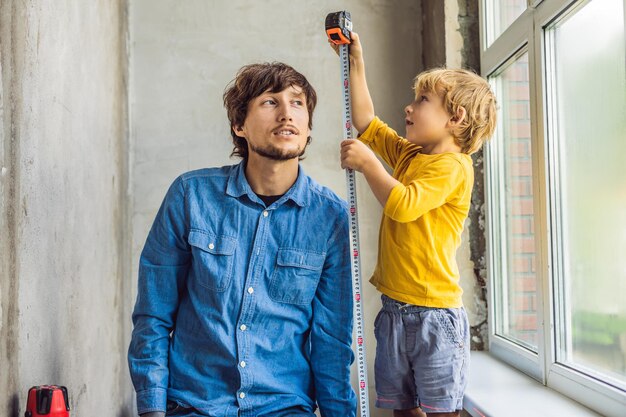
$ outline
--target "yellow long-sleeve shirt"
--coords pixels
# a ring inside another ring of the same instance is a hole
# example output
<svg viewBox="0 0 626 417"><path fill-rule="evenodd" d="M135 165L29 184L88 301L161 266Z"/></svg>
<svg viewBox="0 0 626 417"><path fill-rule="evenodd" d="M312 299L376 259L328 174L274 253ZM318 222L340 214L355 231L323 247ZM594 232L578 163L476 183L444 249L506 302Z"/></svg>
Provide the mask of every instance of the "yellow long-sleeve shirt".
<svg viewBox="0 0 626 417"><path fill-rule="evenodd" d="M401 183L393 188L384 207L380 230L377 265L370 280L381 292L396 300L416 305L443 308L457 308L462 306L462 290L459 283L459 273L455 256L460 243L464 222L468 215L474 176L471 156L453 152L431 155L420 154L420 148L403 138L379 119L375 118L359 138L384 160L393 170L393 177Z"/></svg>

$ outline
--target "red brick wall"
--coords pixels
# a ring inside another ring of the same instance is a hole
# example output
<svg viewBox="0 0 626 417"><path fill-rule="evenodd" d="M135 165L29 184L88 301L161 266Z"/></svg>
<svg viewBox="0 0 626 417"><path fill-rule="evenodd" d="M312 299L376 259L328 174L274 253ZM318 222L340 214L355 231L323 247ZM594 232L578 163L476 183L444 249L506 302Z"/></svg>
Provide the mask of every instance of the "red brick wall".
<svg viewBox="0 0 626 417"><path fill-rule="evenodd" d="M537 312L535 250L533 205L531 148L530 135L530 118L528 64L527 59L523 58L514 63L505 73L506 89L502 105L506 110L505 130L506 178L507 216L509 304L509 335L535 346L537 345Z"/></svg>

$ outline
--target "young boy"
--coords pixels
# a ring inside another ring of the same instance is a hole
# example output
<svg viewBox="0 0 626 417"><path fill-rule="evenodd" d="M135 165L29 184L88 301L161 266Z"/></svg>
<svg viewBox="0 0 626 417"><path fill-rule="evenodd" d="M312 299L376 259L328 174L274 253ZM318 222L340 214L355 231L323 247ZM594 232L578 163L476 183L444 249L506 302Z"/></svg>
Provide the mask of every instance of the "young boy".
<svg viewBox="0 0 626 417"><path fill-rule="evenodd" d="M350 46L350 74L353 124L360 134L359 139L341 142L341 166L361 172L384 209L381 225L377 265L370 281L382 292L382 308L375 321L377 348L375 367L377 407L394 410L394 416L460 416L469 360L469 325L462 303L455 253L460 244L464 221L468 214L474 177L471 157L493 133L496 120L495 98L488 83L476 74L465 70L435 69L421 73L414 79L415 100L406 106L406 138L401 137L375 116L373 104L367 87L361 45L357 33L352 33L353 42ZM390 176L374 154L379 155L394 171Z"/></svg>

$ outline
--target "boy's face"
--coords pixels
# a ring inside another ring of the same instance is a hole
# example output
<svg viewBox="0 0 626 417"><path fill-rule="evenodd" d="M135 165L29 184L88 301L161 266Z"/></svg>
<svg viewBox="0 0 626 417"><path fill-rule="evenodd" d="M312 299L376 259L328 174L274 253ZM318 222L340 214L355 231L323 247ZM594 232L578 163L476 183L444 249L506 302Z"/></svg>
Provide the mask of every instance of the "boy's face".
<svg viewBox="0 0 626 417"><path fill-rule="evenodd" d="M436 145L444 141L449 139L451 135L448 123L451 117L444 108L442 96L435 92L417 91L414 101L405 107L406 119L405 117L406 135L406 139L415 144L428 148Z"/></svg>
<svg viewBox="0 0 626 417"><path fill-rule="evenodd" d="M297 158L304 154L310 132L308 127L309 119L306 97L301 88L297 86L291 86L279 92L266 91L249 102L246 117L242 126L233 127L235 134L247 140L250 157L254 154L269 159L282 161Z"/></svg>

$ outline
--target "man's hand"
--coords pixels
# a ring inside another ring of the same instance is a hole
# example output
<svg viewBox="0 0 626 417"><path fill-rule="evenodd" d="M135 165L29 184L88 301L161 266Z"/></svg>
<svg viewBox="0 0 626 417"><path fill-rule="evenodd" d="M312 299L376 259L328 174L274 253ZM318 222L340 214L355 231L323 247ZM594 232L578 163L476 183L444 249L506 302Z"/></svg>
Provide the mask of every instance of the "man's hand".
<svg viewBox="0 0 626 417"><path fill-rule="evenodd" d="M374 164L380 163L373 152L363 143L358 140L352 139L341 141L341 167L344 169L352 169L363 173L368 166L372 166Z"/></svg>
<svg viewBox="0 0 626 417"><path fill-rule="evenodd" d="M165 417L165 412L160 411L156 411L154 412L150 412L142 414L140 414L140 417Z"/></svg>

